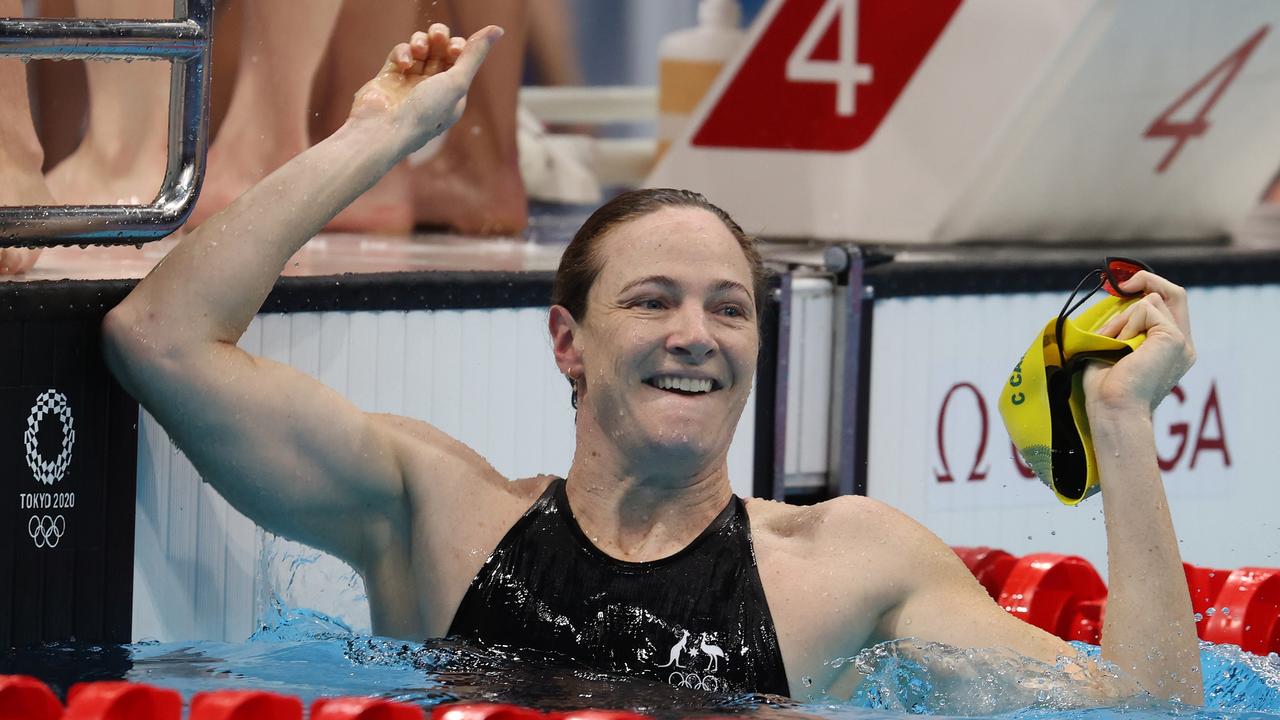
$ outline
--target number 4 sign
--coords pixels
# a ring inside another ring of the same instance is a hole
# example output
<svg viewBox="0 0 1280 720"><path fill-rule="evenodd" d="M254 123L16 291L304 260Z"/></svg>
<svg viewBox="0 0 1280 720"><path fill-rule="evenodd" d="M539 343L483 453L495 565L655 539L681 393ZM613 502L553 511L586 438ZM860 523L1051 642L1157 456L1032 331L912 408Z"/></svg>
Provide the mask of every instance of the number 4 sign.
<svg viewBox="0 0 1280 720"><path fill-rule="evenodd" d="M1269 25L1264 25L1178 98L1155 119L1144 134L1144 138L1173 138L1174 142L1156 168L1155 173L1163 173L1171 164L1186 142L1205 133L1209 127L1208 114L1241 70L1253 52L1269 31ZM1171 119L1185 104L1208 88L1211 83L1215 83L1194 117L1186 121L1178 121Z"/></svg>
<svg viewBox="0 0 1280 720"><path fill-rule="evenodd" d="M779 8L693 139L694 146L803 150L838 152L856 150L871 138L959 6L962 0L785 0Z"/></svg>

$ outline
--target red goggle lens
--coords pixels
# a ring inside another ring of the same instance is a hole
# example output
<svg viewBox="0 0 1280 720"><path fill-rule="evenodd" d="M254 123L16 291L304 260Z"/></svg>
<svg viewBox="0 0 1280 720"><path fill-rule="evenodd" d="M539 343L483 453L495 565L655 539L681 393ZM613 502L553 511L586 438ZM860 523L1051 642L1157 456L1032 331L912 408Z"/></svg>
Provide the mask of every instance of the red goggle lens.
<svg viewBox="0 0 1280 720"><path fill-rule="evenodd" d="M1130 279L1139 272L1150 269L1141 262L1120 258L1107 258L1106 270L1103 274L1103 289L1110 294L1117 297L1132 297L1137 293L1128 293L1119 289L1118 285L1123 283Z"/></svg>

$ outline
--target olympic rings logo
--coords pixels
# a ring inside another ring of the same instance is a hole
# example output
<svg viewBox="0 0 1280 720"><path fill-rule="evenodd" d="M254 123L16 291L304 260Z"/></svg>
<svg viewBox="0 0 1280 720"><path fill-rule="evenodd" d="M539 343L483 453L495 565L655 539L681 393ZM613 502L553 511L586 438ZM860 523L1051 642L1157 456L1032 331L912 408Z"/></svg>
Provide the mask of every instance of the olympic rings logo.
<svg viewBox="0 0 1280 720"><path fill-rule="evenodd" d="M37 548L55 548L65 531L66 522L62 514L55 517L34 515L30 519L28 525L28 531Z"/></svg>
<svg viewBox="0 0 1280 720"><path fill-rule="evenodd" d="M70 461L75 440L74 423L66 396L56 390L50 389L41 394L37 399L27 419L27 428L24 435L27 463L37 481L50 486L63 478L67 471ZM60 454L53 461L46 461L40 452L37 434L41 423L46 415L54 415L60 420L63 434Z"/></svg>
<svg viewBox="0 0 1280 720"><path fill-rule="evenodd" d="M685 673L673 670L668 679L669 684L676 687L715 692L720 689L720 680L711 674L703 676L693 672Z"/></svg>

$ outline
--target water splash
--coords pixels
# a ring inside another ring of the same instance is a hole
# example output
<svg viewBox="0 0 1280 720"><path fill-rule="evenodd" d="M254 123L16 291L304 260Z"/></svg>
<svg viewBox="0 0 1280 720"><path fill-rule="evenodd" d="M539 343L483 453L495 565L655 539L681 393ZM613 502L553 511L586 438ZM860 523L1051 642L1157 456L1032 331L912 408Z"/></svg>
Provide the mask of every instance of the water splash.
<svg viewBox="0 0 1280 720"><path fill-rule="evenodd" d="M864 679L848 704L864 708L916 714L989 715L1030 708L1052 710L1062 710L1096 705L1094 694L1106 695L1110 680L1114 679L1114 669L1085 665L1065 657L1053 666L1001 649L966 649L909 639L883 643L869 648L854 657L832 661L835 668L850 662Z"/></svg>
<svg viewBox="0 0 1280 720"><path fill-rule="evenodd" d="M345 623L317 611L288 608L276 598L270 621L246 643L144 643L120 646L54 645L0 654L0 672L30 672L55 685L59 692L81 680L121 678L176 689L188 698L196 692L236 688L257 688L299 696L306 703L320 696L371 695L431 706L457 700L508 703L553 710L599 707L628 709L662 718L734 714L766 719L879 720L920 713L976 716L1002 720L1116 720L1280 720L1280 656L1257 657L1230 646L1202 645L1207 706L1195 708L1143 698L1117 698L1102 708L1085 694L1089 681L1105 682L1114 670L1040 663L1008 652L960 649L910 640L880 644L852 657L833 660L832 665L852 664L865 678L851 700L826 697L806 704L764 695L727 696L671 687L651 681L571 667L553 657L502 647L490 647L454 640L407 642L352 632ZM1098 647L1074 644L1084 656L1097 659Z"/></svg>

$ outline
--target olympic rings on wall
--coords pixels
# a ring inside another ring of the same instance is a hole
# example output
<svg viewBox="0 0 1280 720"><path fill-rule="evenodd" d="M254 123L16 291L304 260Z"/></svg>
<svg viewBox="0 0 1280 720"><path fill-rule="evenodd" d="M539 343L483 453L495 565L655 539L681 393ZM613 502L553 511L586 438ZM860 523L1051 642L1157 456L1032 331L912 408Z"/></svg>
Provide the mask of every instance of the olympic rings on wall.
<svg viewBox="0 0 1280 720"><path fill-rule="evenodd" d="M55 548L65 532L66 526L65 518L61 515L53 517L45 515L32 515L28 523L28 533L33 540L37 548Z"/></svg>

